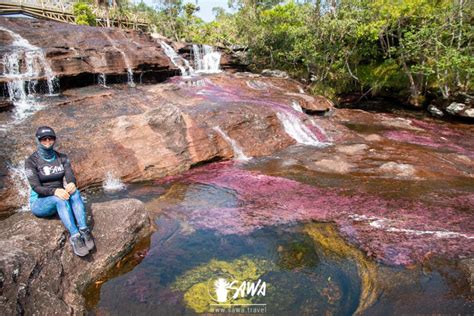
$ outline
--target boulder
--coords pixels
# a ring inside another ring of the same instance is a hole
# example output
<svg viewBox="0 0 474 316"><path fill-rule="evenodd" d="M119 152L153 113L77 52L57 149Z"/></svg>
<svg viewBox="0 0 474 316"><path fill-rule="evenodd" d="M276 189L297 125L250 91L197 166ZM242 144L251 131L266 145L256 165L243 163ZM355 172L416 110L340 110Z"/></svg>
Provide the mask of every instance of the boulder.
<svg viewBox="0 0 474 316"><path fill-rule="evenodd" d="M286 78L284 79L289 78L287 72L279 70L264 69L261 73L264 76L269 77Z"/></svg>
<svg viewBox="0 0 474 316"><path fill-rule="evenodd" d="M314 96L308 95L300 92L298 93L287 92L286 95L290 96L297 97L298 102L305 113L311 115L322 115L334 109L334 104L328 99L322 96L317 96L319 95Z"/></svg>
<svg viewBox="0 0 474 316"><path fill-rule="evenodd" d="M466 118L471 119L469 118L474 118L474 108L473 108L469 105L462 103L457 102L453 102L444 110L450 114L457 117Z"/></svg>
<svg viewBox="0 0 474 316"><path fill-rule="evenodd" d="M221 69L231 72L243 72L248 70L249 64L249 57L245 50L241 47L237 47L236 49L227 50L223 49L220 49L221 53L222 53L221 58Z"/></svg>
<svg viewBox="0 0 474 316"><path fill-rule="evenodd" d="M439 117L443 117L444 115L443 111L442 111L439 109L434 105L429 105L427 109L433 116Z"/></svg>
<svg viewBox="0 0 474 316"><path fill-rule="evenodd" d="M447 112L452 115L456 115L462 112L466 109L466 105L462 103L452 102L446 109Z"/></svg>
<svg viewBox="0 0 474 316"><path fill-rule="evenodd" d="M96 246L95 250L86 257L78 257L73 254L68 238L68 234L58 218L40 219L28 212L18 213L0 222L0 301L0 309L3 315L60 315L84 313L84 300L82 293L87 285L99 278L101 274L107 271L131 250L134 245L150 233L150 220L142 202L134 199L125 199L102 203L92 204L92 228Z"/></svg>

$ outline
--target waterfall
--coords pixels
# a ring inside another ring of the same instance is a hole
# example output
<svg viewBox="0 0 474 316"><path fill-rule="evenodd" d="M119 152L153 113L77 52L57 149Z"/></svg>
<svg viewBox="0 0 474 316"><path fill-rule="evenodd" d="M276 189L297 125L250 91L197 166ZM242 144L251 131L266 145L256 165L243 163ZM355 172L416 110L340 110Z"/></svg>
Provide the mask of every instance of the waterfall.
<svg viewBox="0 0 474 316"><path fill-rule="evenodd" d="M30 189L24 166L25 160L21 160L18 164L12 165L8 165L8 168L12 176L13 181L13 185L15 186L18 196L20 196L23 202L22 206L18 211L28 211L29 209L28 196L29 198L29 191Z"/></svg>
<svg viewBox="0 0 474 316"><path fill-rule="evenodd" d="M219 126L217 126L213 127L213 131L214 130L220 134L232 147L234 154L236 160L240 160L243 161L251 159L245 155L242 149L236 142L236 141L229 137Z"/></svg>
<svg viewBox="0 0 474 316"><path fill-rule="evenodd" d="M277 116L283 125L285 132L296 141L301 144L320 147L326 144L321 142L317 138L311 131L308 127L306 127L298 117L292 113L288 112L277 112Z"/></svg>
<svg viewBox="0 0 474 316"><path fill-rule="evenodd" d="M170 59L175 66L179 68L183 77L189 77L193 75L194 75L194 70L190 65L188 61L180 56L180 55L176 53L172 47L163 41L160 41L160 43L165 52L165 53Z"/></svg>
<svg viewBox="0 0 474 316"><path fill-rule="evenodd" d="M126 185L118 178L113 175L112 172L107 172L106 177L106 178L103 183L103 187L104 191L109 192L115 192L123 190L126 188Z"/></svg>
<svg viewBox="0 0 474 316"><path fill-rule="evenodd" d="M296 101L292 101L292 105L293 109L294 109L299 112L303 113L303 111L301 105Z"/></svg>
<svg viewBox="0 0 474 316"><path fill-rule="evenodd" d="M4 68L3 76L7 79L7 87L10 99L15 106L14 117L16 121L20 121L36 111L43 107L36 102L34 95L38 92L37 88L39 81L42 77L46 78L48 89L48 95L53 96L58 88L58 81L46 59L42 49L29 43L29 42L18 34L0 26L0 30L8 33L13 40L11 46L16 48L14 52L5 54L2 61Z"/></svg>
<svg viewBox="0 0 474 316"><path fill-rule="evenodd" d="M107 88L106 81L106 74L104 73L100 73L102 74L99 74L97 78L98 82L98 84L106 88Z"/></svg>
<svg viewBox="0 0 474 316"><path fill-rule="evenodd" d="M107 39L113 48L121 54L127 69L128 84L130 87L134 87L135 85L133 77L133 73L130 60L129 59L125 53L125 52L118 48L115 44L114 40L104 31L102 31L102 33Z"/></svg>
<svg viewBox="0 0 474 316"><path fill-rule="evenodd" d="M200 45L194 44L193 47L194 62L195 64L196 72L201 73L217 73L221 72L220 67L221 52L215 51L213 47L208 45Z"/></svg>

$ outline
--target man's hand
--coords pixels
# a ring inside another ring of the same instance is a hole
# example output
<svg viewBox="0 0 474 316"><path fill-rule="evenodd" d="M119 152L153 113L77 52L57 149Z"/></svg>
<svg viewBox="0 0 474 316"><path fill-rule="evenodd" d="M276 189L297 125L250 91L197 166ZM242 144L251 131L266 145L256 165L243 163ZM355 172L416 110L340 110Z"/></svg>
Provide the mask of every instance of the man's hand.
<svg viewBox="0 0 474 316"><path fill-rule="evenodd" d="M70 197L70 195L66 190L58 188L58 189L55 190L54 195L63 200L68 200Z"/></svg>
<svg viewBox="0 0 474 316"><path fill-rule="evenodd" d="M69 195L72 195L76 190L77 189L74 183L71 182L66 185L65 189Z"/></svg>

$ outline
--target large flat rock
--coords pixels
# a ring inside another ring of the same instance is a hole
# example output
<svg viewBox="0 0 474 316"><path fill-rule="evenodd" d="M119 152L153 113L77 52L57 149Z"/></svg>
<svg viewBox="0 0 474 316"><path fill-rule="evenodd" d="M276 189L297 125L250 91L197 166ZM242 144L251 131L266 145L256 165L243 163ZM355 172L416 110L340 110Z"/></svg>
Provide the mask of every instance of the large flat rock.
<svg viewBox="0 0 474 316"><path fill-rule="evenodd" d="M131 250L136 243L150 232L150 221L142 202L134 199L124 199L109 202L92 204L93 233L95 237L96 249L86 257L81 258L74 255L68 239L68 234L59 219L40 219L29 213L18 213L0 222L0 308L2 315L31 314L51 315L82 314L84 301L81 294L87 285L113 266L120 259Z"/></svg>

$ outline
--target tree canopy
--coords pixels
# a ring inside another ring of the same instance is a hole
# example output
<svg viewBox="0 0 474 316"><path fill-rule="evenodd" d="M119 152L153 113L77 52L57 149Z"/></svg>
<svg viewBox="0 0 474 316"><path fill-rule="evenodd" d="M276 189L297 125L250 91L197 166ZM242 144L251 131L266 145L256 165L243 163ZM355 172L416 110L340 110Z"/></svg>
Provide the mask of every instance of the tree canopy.
<svg viewBox="0 0 474 316"><path fill-rule="evenodd" d="M412 104L420 104L428 91L447 98L454 92L468 92L472 90L472 79L474 74L473 39L473 2L466 0L348 0L277 1L273 0L228 0L235 13L228 13L222 8L214 8L215 21L206 23L195 15L199 10L199 4L185 3L181 0L157 0L153 8L142 2L134 6L120 0L119 5L127 10L144 13L157 32L175 40L188 41L228 47L238 45L246 47L253 68L258 69L271 67L288 71L294 77L307 80L315 91L329 96L340 93L354 91L376 94L382 91L409 94Z"/></svg>

